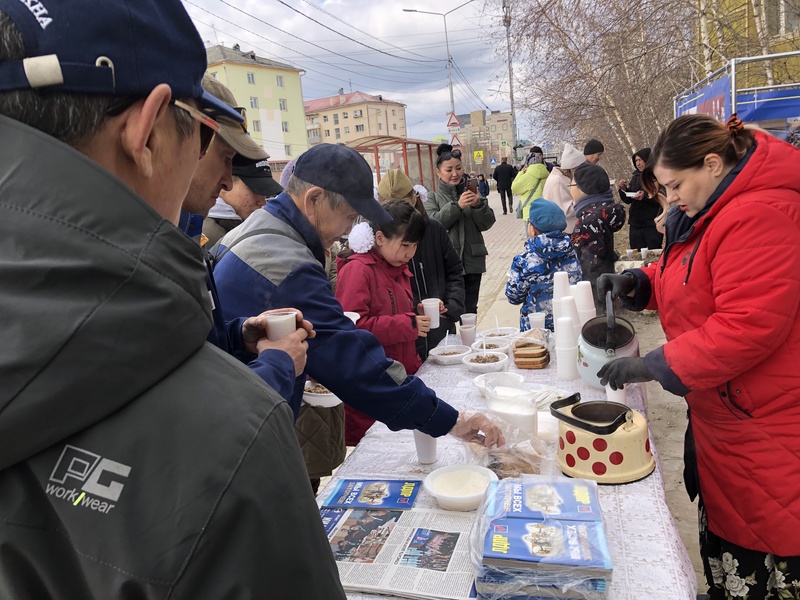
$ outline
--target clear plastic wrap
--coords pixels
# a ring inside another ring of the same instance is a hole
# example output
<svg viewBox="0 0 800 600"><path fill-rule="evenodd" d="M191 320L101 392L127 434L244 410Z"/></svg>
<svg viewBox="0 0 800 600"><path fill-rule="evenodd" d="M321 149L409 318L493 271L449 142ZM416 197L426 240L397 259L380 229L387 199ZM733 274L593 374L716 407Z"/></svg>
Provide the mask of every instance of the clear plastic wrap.
<svg viewBox="0 0 800 600"><path fill-rule="evenodd" d="M524 475L519 478L511 478L492 483L480 508L470 536L470 554L475 572L478 597L485 600L562 599L605 600L612 573L612 566L598 499L596 482L558 476Z"/></svg>

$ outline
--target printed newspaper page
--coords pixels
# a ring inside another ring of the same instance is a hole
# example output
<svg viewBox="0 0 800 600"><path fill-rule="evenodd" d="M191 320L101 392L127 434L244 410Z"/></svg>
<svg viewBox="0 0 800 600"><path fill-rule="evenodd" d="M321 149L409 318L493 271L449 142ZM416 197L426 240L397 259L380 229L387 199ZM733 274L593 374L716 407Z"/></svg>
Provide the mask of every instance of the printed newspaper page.
<svg viewBox="0 0 800 600"><path fill-rule="evenodd" d="M386 593L410 598L460 600L475 598L474 577L469 554L469 532L475 518L475 513L461 513L432 509L413 509L409 511L386 509L323 509L320 512L332 550L336 559L344 590L354 592Z"/></svg>

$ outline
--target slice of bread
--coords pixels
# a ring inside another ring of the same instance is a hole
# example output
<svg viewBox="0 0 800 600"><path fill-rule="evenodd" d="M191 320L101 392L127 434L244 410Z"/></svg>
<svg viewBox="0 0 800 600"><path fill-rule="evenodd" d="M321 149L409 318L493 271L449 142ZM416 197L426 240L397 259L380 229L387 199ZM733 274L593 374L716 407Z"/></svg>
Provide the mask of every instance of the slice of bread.
<svg viewBox="0 0 800 600"><path fill-rule="evenodd" d="M518 368L529 369L543 369L549 364L550 360L549 352L544 355L539 357L522 357L514 356L515 363Z"/></svg>

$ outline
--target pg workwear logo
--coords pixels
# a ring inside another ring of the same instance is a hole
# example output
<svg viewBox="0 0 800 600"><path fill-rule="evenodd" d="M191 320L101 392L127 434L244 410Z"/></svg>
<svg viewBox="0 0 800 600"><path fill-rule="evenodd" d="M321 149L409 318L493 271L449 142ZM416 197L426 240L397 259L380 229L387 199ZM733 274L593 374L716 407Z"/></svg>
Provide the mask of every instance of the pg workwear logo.
<svg viewBox="0 0 800 600"><path fill-rule="evenodd" d="M52 472L46 487L46 493L69 502L74 505L108 514L115 506L124 488L124 482L130 473L131 467L103 457L99 455L71 445L66 445Z"/></svg>

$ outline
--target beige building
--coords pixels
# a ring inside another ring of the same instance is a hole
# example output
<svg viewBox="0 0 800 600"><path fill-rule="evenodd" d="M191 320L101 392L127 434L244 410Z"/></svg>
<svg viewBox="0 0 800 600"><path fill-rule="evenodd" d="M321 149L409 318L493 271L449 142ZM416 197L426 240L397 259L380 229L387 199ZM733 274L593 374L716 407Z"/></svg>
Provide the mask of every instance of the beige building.
<svg viewBox="0 0 800 600"><path fill-rule="evenodd" d="M346 94L341 88L338 95L305 101L305 125L307 133L307 142L309 146L320 143L346 143L368 136L382 136L403 137L407 136L405 109L405 104L383 98L381 95L374 96L359 91Z"/></svg>
<svg viewBox="0 0 800 600"><path fill-rule="evenodd" d="M493 157L498 164L502 157L508 157L512 163L514 138L512 127L511 112L492 111L489 115L483 109L466 114L457 115L461 125L455 134L461 142L465 155L465 160L471 170L487 171L491 165L491 160ZM474 159L474 151L479 151L483 153L483 164L476 163Z"/></svg>
<svg viewBox="0 0 800 600"><path fill-rule="evenodd" d="M217 45L207 48L208 71L230 89L242 107L246 109L248 131L255 141L270 154L270 162L284 162L296 157L308 148L302 95L301 76L303 71L290 65L259 57L252 51L242 51L237 43L233 48Z"/></svg>

